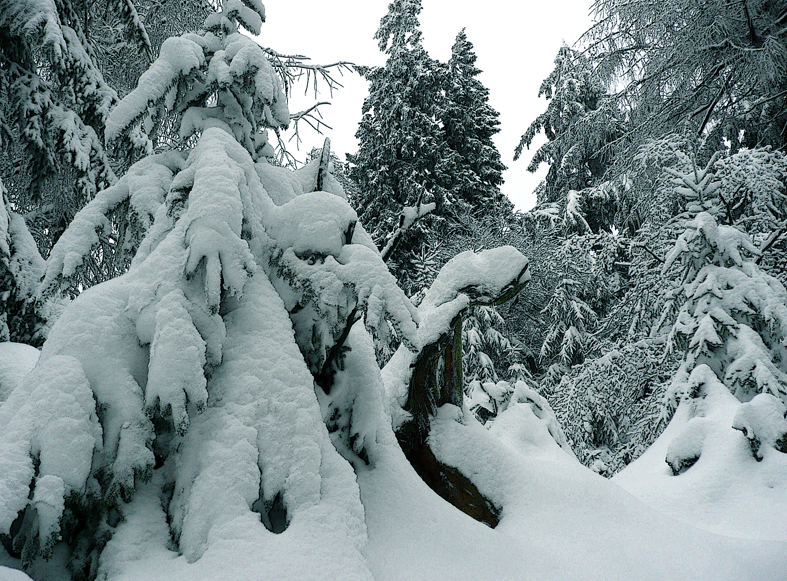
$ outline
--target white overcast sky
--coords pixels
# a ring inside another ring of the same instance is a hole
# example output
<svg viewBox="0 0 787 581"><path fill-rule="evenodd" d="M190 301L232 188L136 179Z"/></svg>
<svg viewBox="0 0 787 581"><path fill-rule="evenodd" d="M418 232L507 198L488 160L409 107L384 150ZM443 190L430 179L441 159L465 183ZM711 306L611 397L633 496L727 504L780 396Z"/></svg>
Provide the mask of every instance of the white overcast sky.
<svg viewBox="0 0 787 581"><path fill-rule="evenodd" d="M432 57L444 61L448 59L456 34L464 27L478 57L477 65L483 72L479 78L490 89L490 104L500 113L501 131L496 137L496 144L508 169L503 190L519 209L526 210L535 204L533 191L546 172L546 165L535 175L526 171L533 148L514 163L513 152L527 126L545 109L546 101L537 97L540 84L553 68L553 60L563 41L571 45L591 24L589 13L592 0L513 1L509 0L423 0L423 10L420 17L424 45ZM258 40L262 44L280 52L303 54L320 64L343 60L365 65L384 65L385 59L373 38L390 0L265 0L267 21ZM341 158L357 149L355 134L368 84L355 74L346 74L339 79L345 87L334 93L333 100L327 92L320 95L319 100L330 100L332 104L323 108L324 121L334 129L325 131L332 141L332 149ZM291 148L299 159L303 159L313 146L321 146L324 139L304 126L300 151ZM313 100L313 94L301 100L303 88L290 103L291 112L302 110Z"/></svg>

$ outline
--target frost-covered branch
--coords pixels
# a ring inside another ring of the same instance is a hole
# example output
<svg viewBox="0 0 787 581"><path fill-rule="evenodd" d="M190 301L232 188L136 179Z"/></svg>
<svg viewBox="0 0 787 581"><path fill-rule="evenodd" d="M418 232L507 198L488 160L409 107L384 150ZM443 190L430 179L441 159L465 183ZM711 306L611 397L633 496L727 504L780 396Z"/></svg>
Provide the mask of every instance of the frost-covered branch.
<svg viewBox="0 0 787 581"><path fill-rule="evenodd" d="M295 83L305 76L306 85L303 94L307 94L311 85L315 98L319 95L318 79L322 79L328 86L331 96L334 89L343 87L335 77L332 71L334 68L341 76L346 72L354 72L356 65L347 61L338 61L327 65L309 64L309 57L301 55L287 55L266 47L261 48L269 58L273 67L285 82L286 94L289 96Z"/></svg>

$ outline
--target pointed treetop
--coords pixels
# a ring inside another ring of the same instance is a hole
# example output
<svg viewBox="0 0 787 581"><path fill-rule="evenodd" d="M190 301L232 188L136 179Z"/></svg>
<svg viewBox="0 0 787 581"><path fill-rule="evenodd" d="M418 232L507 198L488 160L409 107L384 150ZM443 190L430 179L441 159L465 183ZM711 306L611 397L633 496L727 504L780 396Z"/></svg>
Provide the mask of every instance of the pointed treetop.
<svg viewBox="0 0 787 581"><path fill-rule="evenodd" d="M381 51L389 53L396 47L402 48L408 45L414 47L420 44L421 33L418 29L419 25L418 16L422 9L421 0L394 0L389 5L389 12L380 20L380 26L374 38L378 41L378 45Z"/></svg>
<svg viewBox="0 0 787 581"><path fill-rule="evenodd" d="M474 44L468 40L465 27L457 35L452 50L449 65L452 70L462 69L466 69L466 73L472 76L478 75L481 71L476 68L475 64L477 57L474 51Z"/></svg>
<svg viewBox="0 0 787 581"><path fill-rule="evenodd" d="M462 28L460 32L456 36L454 45L452 47L452 59L465 54L472 53L473 49L473 45L467 38L466 28Z"/></svg>

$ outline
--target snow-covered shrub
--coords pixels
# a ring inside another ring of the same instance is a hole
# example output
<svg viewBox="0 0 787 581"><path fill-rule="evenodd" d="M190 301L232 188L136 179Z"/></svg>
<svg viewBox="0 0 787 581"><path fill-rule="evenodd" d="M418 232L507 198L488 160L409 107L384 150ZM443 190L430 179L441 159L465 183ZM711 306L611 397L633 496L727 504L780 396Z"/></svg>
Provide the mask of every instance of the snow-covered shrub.
<svg viewBox="0 0 787 581"><path fill-rule="evenodd" d="M770 394L762 393L756 396L750 401L742 404L734 417L732 427L743 432L749 441L753 455L758 460L762 460L765 448L771 447L783 453L787 453L787 414L787 408L781 400Z"/></svg>

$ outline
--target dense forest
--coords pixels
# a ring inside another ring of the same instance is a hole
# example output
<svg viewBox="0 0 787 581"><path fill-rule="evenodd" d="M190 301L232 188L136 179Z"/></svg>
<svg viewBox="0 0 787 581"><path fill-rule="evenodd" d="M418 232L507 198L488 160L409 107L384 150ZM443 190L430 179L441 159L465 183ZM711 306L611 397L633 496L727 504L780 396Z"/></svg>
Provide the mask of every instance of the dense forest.
<svg viewBox="0 0 787 581"><path fill-rule="evenodd" d="M493 141L501 126L466 29L458 31L447 62L433 59L424 47L419 21L422 0L392 0L374 35L386 64L374 67L341 62L326 66L264 47L265 10L261 0L11 0L0 4L0 579L48 581L109 579L780 579L787 569L787 4L770 0L595 1L592 25L573 46L562 45L539 91L544 107L512 152L500 152ZM341 73L362 75L370 88L356 122L358 150L341 160L326 142L300 162L288 147L286 133L319 126L319 104L295 114L287 105L293 89L335 87ZM505 196L504 172L506 161L548 168L533 210L518 212Z"/></svg>

